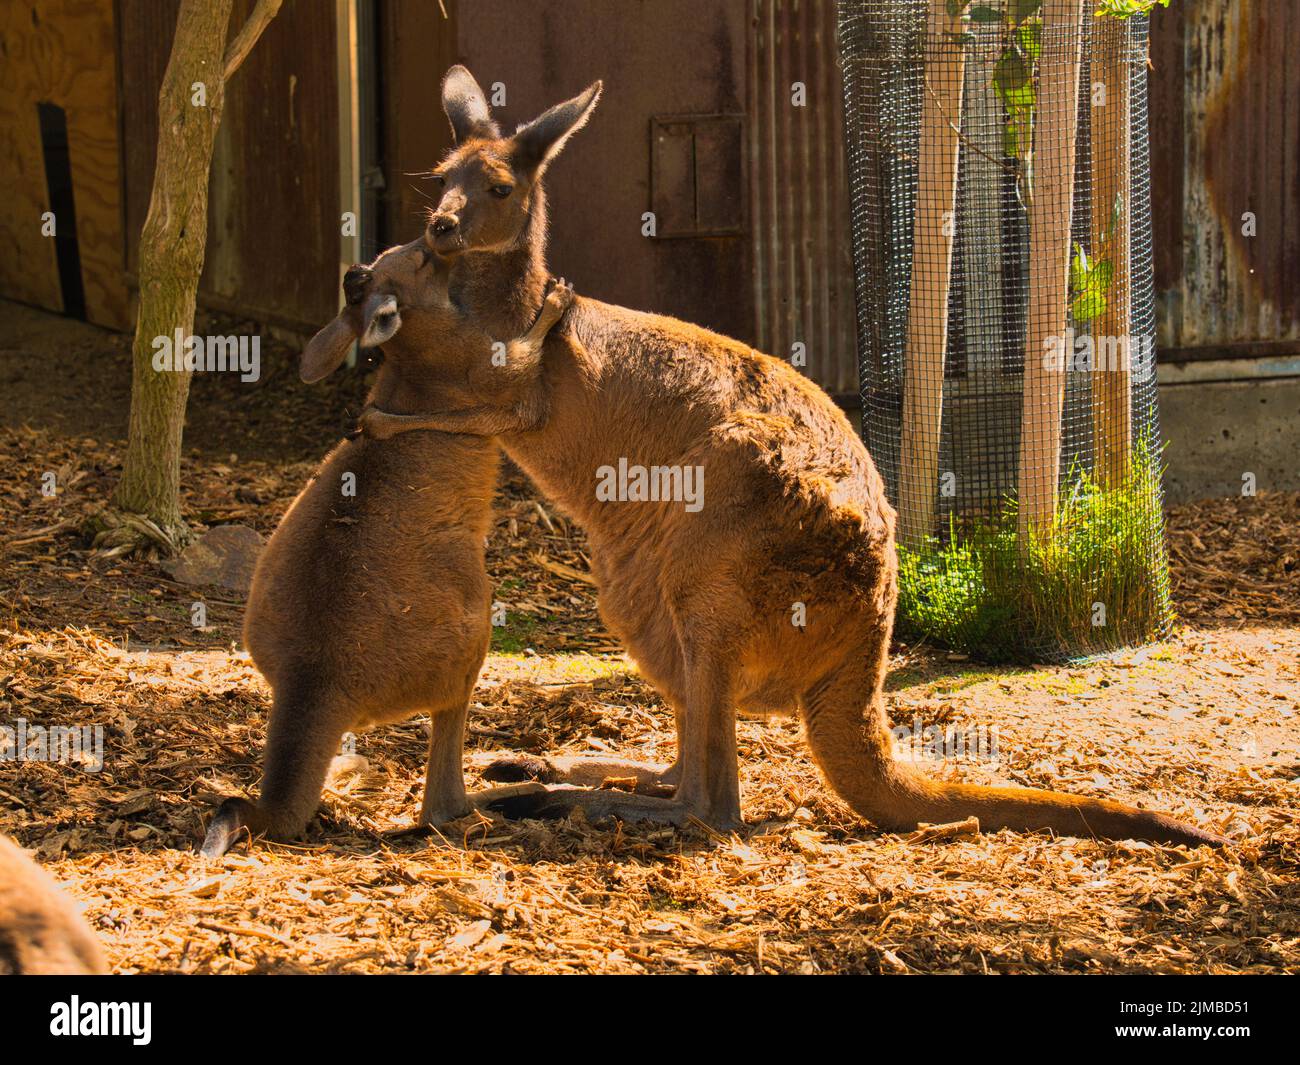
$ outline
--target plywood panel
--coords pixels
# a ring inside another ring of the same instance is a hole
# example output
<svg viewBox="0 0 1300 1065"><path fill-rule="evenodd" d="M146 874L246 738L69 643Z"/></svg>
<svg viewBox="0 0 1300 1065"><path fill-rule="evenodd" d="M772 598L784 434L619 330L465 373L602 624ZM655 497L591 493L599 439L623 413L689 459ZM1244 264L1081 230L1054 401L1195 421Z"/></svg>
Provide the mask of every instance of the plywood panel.
<svg viewBox="0 0 1300 1065"><path fill-rule="evenodd" d="M0 169L5 190L0 207L0 293L61 311L54 242L40 233L40 214L49 208L36 107L41 101L56 104L66 112L76 223L87 317L100 324L121 328L129 325L121 256L122 242L113 7L93 0L31 0L22 4L6 4L0 14Z"/></svg>

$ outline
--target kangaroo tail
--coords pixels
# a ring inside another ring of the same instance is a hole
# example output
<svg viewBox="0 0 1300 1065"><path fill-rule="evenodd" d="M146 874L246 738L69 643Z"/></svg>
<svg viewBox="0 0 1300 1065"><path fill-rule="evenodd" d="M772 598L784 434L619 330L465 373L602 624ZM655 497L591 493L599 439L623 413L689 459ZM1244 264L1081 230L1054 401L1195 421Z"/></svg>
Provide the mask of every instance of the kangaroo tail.
<svg viewBox="0 0 1300 1065"><path fill-rule="evenodd" d="M886 831L909 830L921 822L945 823L976 815L983 830L1052 831L1063 835L1145 840L1159 843L1224 846L1231 842L1223 837L1165 815L1118 803L1037 789L987 787L931 780L894 759L878 681L858 669L844 668L806 692L801 704L813 757L837 793L859 814ZM863 707L864 692L871 693L869 704Z"/></svg>
<svg viewBox="0 0 1300 1065"><path fill-rule="evenodd" d="M269 721L260 798L256 804L242 798L225 799L210 824L199 853L208 858L225 854L242 835L287 839L300 835L317 809L329 766L350 718L337 697L319 697L312 686L290 684L276 690Z"/></svg>

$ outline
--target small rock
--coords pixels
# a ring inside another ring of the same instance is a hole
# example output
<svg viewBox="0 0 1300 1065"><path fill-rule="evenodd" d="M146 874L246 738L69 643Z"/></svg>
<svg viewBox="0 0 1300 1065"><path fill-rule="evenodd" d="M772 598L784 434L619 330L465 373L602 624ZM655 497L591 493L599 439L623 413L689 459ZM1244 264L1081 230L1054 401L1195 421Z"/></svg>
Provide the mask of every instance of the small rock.
<svg viewBox="0 0 1300 1065"><path fill-rule="evenodd" d="M263 537L250 527L235 524L214 527L187 547L178 558L164 562L161 568L174 579L184 584L195 585L214 585L246 593L251 584L257 558L265 543Z"/></svg>

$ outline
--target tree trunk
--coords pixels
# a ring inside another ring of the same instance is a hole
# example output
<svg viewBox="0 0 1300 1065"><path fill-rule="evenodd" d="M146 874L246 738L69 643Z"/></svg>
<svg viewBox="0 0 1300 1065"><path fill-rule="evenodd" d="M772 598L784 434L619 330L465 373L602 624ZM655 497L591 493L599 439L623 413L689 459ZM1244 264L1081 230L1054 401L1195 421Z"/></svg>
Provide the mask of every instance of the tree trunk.
<svg viewBox="0 0 1300 1065"><path fill-rule="evenodd" d="M233 0L181 0L172 48L159 96L159 128L155 171L149 209L139 245L139 298L134 341L128 447L121 480L113 497L117 509L135 518L107 521L109 542L125 550L127 540L145 534L173 551L186 537L179 501L179 467L190 372L185 370L183 340L192 334L197 292L206 252L208 188L214 145L222 114L226 80L235 72L279 9L282 0L260 0L227 50L226 41ZM171 369L154 369L158 338L166 338L173 358Z"/></svg>
<svg viewBox="0 0 1300 1065"><path fill-rule="evenodd" d="M182 0L171 53L159 97L159 134L152 196L139 247L139 301L134 342L128 450L115 501L119 508L147 517L172 539L184 535L179 503L179 462L190 373L183 369L155 370L155 338L166 337L176 357L175 338L192 334L197 290L205 256L209 175L214 143L224 103L224 52L232 0ZM196 104L198 92L206 98Z"/></svg>
<svg viewBox="0 0 1300 1065"><path fill-rule="evenodd" d="M911 550L921 550L934 531L935 502L938 491L945 358L948 339L948 310L957 204L957 188L965 49L953 39L961 27L960 16L949 15L946 0L931 0L927 16L926 57L918 163L917 197L913 222L913 245L900 450L899 541Z"/></svg>

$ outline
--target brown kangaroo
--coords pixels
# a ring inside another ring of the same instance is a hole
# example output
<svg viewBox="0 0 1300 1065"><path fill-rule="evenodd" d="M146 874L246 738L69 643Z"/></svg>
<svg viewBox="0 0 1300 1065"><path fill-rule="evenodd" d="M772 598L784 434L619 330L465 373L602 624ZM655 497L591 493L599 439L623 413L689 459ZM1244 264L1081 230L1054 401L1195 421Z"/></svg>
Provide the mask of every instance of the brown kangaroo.
<svg viewBox="0 0 1300 1065"><path fill-rule="evenodd" d="M0 975L91 975L108 973L108 968L99 944L73 905L50 876L19 847L6 837L0 836Z"/></svg>
<svg viewBox="0 0 1300 1065"><path fill-rule="evenodd" d="M515 364L504 374L469 348L441 348L438 374L454 383L425 417L385 407L379 397L361 421L365 432L380 439L413 427L493 435L548 495L588 530L604 619L677 714L678 759L670 769L641 768L644 786L676 786L672 799L613 791L556 790L515 809L549 813L581 806L588 812L679 823L692 816L721 829L740 824L734 712L800 709L814 758L836 791L863 817L890 831L977 815L982 826L1195 844L1227 840L1167 816L1112 802L1049 792L932 781L894 758L882 691L897 593L894 517L873 462L844 416L824 393L785 363L687 323L578 298L537 358ZM494 332L521 328L542 301L546 280L544 171L568 137L586 122L599 98L599 82L506 137L500 136L470 72L457 65L444 78L443 100L457 143L433 173L444 190L425 235L431 249L450 259L449 294L458 307ZM645 491L645 476L624 502L610 500L610 471L640 470L670 489L691 471L708 476L701 507ZM588 784L609 768L599 763L551 765L550 778Z"/></svg>
<svg viewBox="0 0 1300 1065"><path fill-rule="evenodd" d="M498 447L483 437L415 434L394 447L354 439L338 444L287 512L258 562L246 612L244 642L273 691L259 803L236 798L224 801L209 827L201 853L220 856L245 832L285 838L300 834L317 807L328 767L344 732L430 712L432 731L421 825L440 823L469 812L460 759L468 701L490 643L490 594L484 556L498 466ZM346 307L306 345L300 368L304 381L317 381L337 368L356 339L385 350L371 399L393 409L420 409L440 375L431 357L445 345L464 346L487 360L494 350L488 334L467 327L447 299L445 268L420 242L384 252L370 267L353 267L345 277ZM526 362L573 297L561 284L550 293L537 320L522 338L500 347L505 362Z"/></svg>

